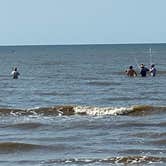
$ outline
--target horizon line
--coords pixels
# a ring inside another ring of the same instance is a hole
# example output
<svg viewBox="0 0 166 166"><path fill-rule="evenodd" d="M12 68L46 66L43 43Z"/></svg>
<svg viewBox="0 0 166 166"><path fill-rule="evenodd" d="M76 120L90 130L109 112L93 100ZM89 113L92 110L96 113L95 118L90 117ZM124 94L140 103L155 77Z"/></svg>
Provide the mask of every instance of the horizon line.
<svg viewBox="0 0 166 166"><path fill-rule="evenodd" d="M128 43L81 43L75 44L77 43L65 44L10 44L0 45L0 47L10 47L25 46L79 46L94 45L130 45L128 44L135 45L142 45L140 44L144 45L148 44L146 45L152 44L150 45L161 44L166 44L166 42L159 42L153 43L155 42L148 42L150 43L146 42L142 42L138 43L140 42L136 43L138 42L133 43L135 42L131 43L130 42Z"/></svg>

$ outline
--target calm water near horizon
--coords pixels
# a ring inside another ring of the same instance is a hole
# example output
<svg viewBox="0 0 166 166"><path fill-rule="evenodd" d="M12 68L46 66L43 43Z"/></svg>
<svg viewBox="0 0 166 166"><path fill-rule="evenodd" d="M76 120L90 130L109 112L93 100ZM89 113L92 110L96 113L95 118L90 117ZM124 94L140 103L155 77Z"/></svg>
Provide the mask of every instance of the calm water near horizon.
<svg viewBox="0 0 166 166"><path fill-rule="evenodd" d="M119 45L88 45L44 46L0 46L0 53L0 142L0 165L6 166L31 165L37 166L70 165L70 166L81 165L93 166L100 165L123 165L127 164L138 165L166 165L166 117L166 93L165 89L166 81L166 44L121 44ZM155 78L149 75L143 79L140 75L138 65L144 63L148 68L152 62L156 64L157 74ZM131 65L133 65L139 76L131 79L125 75L125 70ZM10 74L12 70L16 65L21 75L18 80L13 80ZM148 53L151 47L152 54Z"/></svg>

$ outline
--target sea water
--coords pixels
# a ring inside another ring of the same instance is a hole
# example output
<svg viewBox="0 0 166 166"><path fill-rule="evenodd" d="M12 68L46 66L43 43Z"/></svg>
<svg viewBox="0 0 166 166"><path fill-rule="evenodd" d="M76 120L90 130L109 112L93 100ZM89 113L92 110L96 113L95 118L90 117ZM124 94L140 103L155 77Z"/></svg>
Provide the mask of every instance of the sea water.
<svg viewBox="0 0 166 166"><path fill-rule="evenodd" d="M29 165L41 166L64 165L123 165L127 164L144 165L166 165L166 124L165 120L166 110L166 93L165 89L166 81L166 44L127 44L125 45L88 45L32 46L0 46L0 53L0 142L0 165ZM141 77L139 65L143 63L149 68L152 62L156 65L157 72L156 77L151 77L149 73L145 78ZM132 78L127 77L125 71L131 64L137 72L139 76ZM20 74L19 79L12 79L11 72L13 67L17 67Z"/></svg>

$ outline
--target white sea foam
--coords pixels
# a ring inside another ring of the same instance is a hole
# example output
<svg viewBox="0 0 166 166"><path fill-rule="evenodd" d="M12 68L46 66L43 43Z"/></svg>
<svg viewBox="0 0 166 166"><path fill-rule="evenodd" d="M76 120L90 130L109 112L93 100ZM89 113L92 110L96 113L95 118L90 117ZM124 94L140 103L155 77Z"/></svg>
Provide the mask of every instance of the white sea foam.
<svg viewBox="0 0 166 166"><path fill-rule="evenodd" d="M120 108L116 107L100 107L84 106L75 106L74 109L75 113L80 114L95 115L102 115L100 116L105 115L123 115L133 111L133 107L118 107Z"/></svg>

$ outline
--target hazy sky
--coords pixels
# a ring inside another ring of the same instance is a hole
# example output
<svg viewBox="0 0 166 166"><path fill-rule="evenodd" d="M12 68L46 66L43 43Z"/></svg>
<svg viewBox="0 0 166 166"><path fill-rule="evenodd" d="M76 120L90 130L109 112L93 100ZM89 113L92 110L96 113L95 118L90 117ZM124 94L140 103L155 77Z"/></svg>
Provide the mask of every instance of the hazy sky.
<svg viewBox="0 0 166 166"><path fill-rule="evenodd" d="M93 44L97 44L134 43L161 43L166 42L166 0L0 0L0 45L10 45L43 44Z"/></svg>

